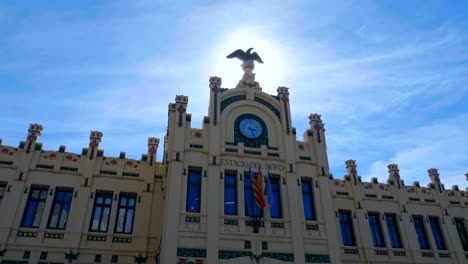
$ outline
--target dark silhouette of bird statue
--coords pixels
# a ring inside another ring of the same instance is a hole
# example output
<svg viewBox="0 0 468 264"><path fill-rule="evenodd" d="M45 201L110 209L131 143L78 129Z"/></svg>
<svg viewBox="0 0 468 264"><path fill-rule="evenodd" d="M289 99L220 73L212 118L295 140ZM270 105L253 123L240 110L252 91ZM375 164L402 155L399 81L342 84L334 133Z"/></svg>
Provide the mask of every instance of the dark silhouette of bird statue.
<svg viewBox="0 0 468 264"><path fill-rule="evenodd" d="M226 57L230 59L235 58L237 58L243 62L243 63L256 61L260 63L263 63L262 59L260 57L256 52L252 53L251 54L251 50L254 48L250 48L245 52L241 49L239 49L233 52L229 55Z"/></svg>

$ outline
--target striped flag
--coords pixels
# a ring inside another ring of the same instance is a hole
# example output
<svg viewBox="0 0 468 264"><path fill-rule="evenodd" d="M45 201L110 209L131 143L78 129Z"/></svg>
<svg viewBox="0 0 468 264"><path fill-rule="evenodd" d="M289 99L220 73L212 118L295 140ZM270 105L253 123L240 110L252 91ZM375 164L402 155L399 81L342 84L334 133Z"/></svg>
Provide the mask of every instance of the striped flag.
<svg viewBox="0 0 468 264"><path fill-rule="evenodd" d="M256 201L256 203L258 207L263 209L264 208L266 204L265 199L263 192L263 178L262 173L260 167L259 167L257 180L256 180L252 178L252 180L254 188L254 193Z"/></svg>
<svg viewBox="0 0 468 264"><path fill-rule="evenodd" d="M272 208L275 206L275 202L273 192L271 183L269 173L269 168L268 170L266 179L266 183L265 194L267 195L268 203L271 209Z"/></svg>

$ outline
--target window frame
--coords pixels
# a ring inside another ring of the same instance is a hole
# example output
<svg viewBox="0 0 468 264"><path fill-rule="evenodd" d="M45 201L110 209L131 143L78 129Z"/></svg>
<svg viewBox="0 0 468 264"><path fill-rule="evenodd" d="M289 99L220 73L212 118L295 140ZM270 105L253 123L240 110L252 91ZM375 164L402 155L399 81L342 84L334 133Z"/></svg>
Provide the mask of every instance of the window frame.
<svg viewBox="0 0 468 264"><path fill-rule="evenodd" d="M25 205L21 222L20 227L25 228L39 228L41 224L47 200L49 190L49 186L36 185L32 185L30 188L28 198ZM26 225L25 221L27 221L28 216L28 210L30 209L34 210L33 217L30 225ZM38 216L39 217L39 221L35 227L34 221L38 213L38 209L40 204L42 204L41 211ZM39 191L37 199L32 197L35 191ZM30 207L32 202L37 203L33 209ZM42 197L44 193L46 194Z"/></svg>
<svg viewBox="0 0 468 264"><path fill-rule="evenodd" d="M114 233L121 234L131 234L133 233L134 221L136 212L137 194L135 193L120 193L119 195L117 211L114 229ZM121 210L122 208L124 211L124 218L123 227L122 231L118 231L119 218ZM131 217L131 224L130 231L126 232L125 230L127 225L128 215L129 210L133 210L133 213ZM127 199L125 205L122 205L122 201L124 197L125 198ZM134 200L133 206L129 204L130 198Z"/></svg>
<svg viewBox="0 0 468 264"><path fill-rule="evenodd" d="M444 250L442 251L448 250L444 235L442 228L440 224L440 218L436 216L429 216L428 218L430 227L432 232L432 234L436 247L437 250Z"/></svg>
<svg viewBox="0 0 468 264"><path fill-rule="evenodd" d="M251 179L248 171L245 171L244 174L244 213L245 217L263 217L263 209L257 206L254 193L254 189L252 179ZM252 172L252 176L254 177L258 177L258 173L254 172ZM251 214L249 214L248 206L247 205L249 202L251 210ZM252 200L248 201L248 197L252 198L250 199ZM250 195L245 195L248 193Z"/></svg>
<svg viewBox="0 0 468 264"><path fill-rule="evenodd" d="M0 182L0 201L2 201L5 196L6 191L7 193L8 183L6 182Z"/></svg>
<svg viewBox="0 0 468 264"><path fill-rule="evenodd" d="M112 211L112 208L113 192L105 191L96 191L94 199L93 209L90 223L89 228L89 232L106 233L108 232L109 226L109 222ZM93 229L93 220L95 216L96 212L96 210L98 206L101 208L100 217L99 216L98 226L97 230ZM103 217L103 212L105 208L109 208L109 212L107 218L107 223L105 229L106 230L100 230L101 228ZM99 204L98 203L98 198L102 196L103 198L103 202ZM110 198L110 204L105 204L105 198Z"/></svg>
<svg viewBox="0 0 468 264"><path fill-rule="evenodd" d="M190 167L188 169L187 181L186 202L186 212L189 213L200 213L201 211L201 195L202 189L201 191L202 185L202 168ZM197 191L197 189L195 188L191 188L191 186L198 187L197 201L195 209L190 209L189 206L189 202L192 191ZM192 179L193 175L197 175L198 176L198 180L196 180Z"/></svg>
<svg viewBox="0 0 468 264"><path fill-rule="evenodd" d="M238 201L237 180L237 172L233 171L229 171L227 170L225 171L224 180L224 215L237 216L238 214ZM234 197L233 201L228 201L227 198L227 190L230 189L233 191ZM229 205L225 204L228 202L233 202L234 211L233 212L229 212L228 207L229 209ZM234 179L233 184L228 183L228 178L232 178Z"/></svg>
<svg viewBox="0 0 468 264"><path fill-rule="evenodd" d="M314 198L313 191L313 180L311 179L301 179L301 190L303 203L304 215L304 219L308 221L317 221L317 217L316 215ZM305 193L303 188L304 184L309 185L310 189L310 191ZM306 203L305 205L306 200L306 196L305 195L309 196L308 201L310 203L310 207L306 209ZM311 210L310 211L311 217L310 220L307 216L307 209Z"/></svg>
<svg viewBox="0 0 468 264"><path fill-rule="evenodd" d="M460 239L460 242L464 251L468 251L468 234L465 223L465 219L463 218L454 218L454 223L458 234ZM460 224L462 228L459 228Z"/></svg>
<svg viewBox="0 0 468 264"><path fill-rule="evenodd" d="M387 229L389 236L390 244L392 248L403 248L403 242L402 242L400 230L398 225L397 216L396 214L384 214L385 218L385 222L387 227ZM393 222L389 222L389 219L393 219ZM396 242L396 246L394 242Z"/></svg>
<svg viewBox="0 0 468 264"><path fill-rule="evenodd" d="M278 176L272 176L270 173L270 181L274 199L275 201L274 205L276 206L272 208L278 209L278 215L272 215L273 211L271 207L270 208L270 217L273 219L281 219L283 218L282 201L281 188L280 177Z"/></svg>
<svg viewBox="0 0 468 264"><path fill-rule="evenodd" d="M339 210L338 213L341 234L342 236L342 242L343 246L356 246L356 238L354 232L353 226L353 222L350 210ZM343 231L343 229L347 229L349 231L345 234ZM340 216L346 216L346 219L344 219Z"/></svg>
<svg viewBox="0 0 468 264"><path fill-rule="evenodd" d="M380 218L380 213L378 212L367 212L367 217L369 225L373 246L379 248L385 248L386 246L384 233L383 232L381 223Z"/></svg>
<svg viewBox="0 0 468 264"><path fill-rule="evenodd" d="M56 188L55 189L54 198L52 204L49 214L49 216L47 226L48 229L61 230L65 230L68 222L68 219L71 208L71 204L73 199L73 188L70 188L58 187ZM52 219L54 212L55 206L58 204L60 207L60 212L58 218L56 222L56 227L52 227L51 225ZM60 225L60 221L62 217L61 213L64 207L64 205L68 205L68 209L66 219L63 227L57 227ZM64 194L63 200L59 201L57 201L58 193L60 193L63 192ZM68 202L66 196L67 192L71 194L70 199Z"/></svg>
<svg viewBox="0 0 468 264"><path fill-rule="evenodd" d="M418 215L414 215L412 216L413 222L413 226L416 234L416 238L418 242L419 248L422 250L430 250L431 246L428 237L426 227L424 223L425 219L424 220L424 216ZM419 229L421 232L421 234L418 233L418 229L417 225L419 225ZM428 246L424 247L424 245L425 244ZM419 239L421 238L422 240Z"/></svg>

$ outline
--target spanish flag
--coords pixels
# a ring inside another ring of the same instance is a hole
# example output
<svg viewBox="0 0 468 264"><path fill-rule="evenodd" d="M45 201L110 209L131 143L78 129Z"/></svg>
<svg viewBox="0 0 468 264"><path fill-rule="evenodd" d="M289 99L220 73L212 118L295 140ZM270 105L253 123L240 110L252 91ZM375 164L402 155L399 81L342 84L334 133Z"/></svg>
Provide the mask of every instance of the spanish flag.
<svg viewBox="0 0 468 264"><path fill-rule="evenodd" d="M263 178L262 173L260 167L259 167L257 180L256 181L253 177L252 180L254 188L254 193L256 201L256 203L258 207L263 209L264 208L266 204L264 195L263 184Z"/></svg>

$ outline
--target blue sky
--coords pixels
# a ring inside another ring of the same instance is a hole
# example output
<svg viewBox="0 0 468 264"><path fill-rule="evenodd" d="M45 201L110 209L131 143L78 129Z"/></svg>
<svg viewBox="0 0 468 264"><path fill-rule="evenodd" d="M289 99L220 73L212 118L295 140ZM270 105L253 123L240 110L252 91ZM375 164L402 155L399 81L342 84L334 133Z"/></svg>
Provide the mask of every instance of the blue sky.
<svg viewBox="0 0 468 264"><path fill-rule="evenodd" d="M399 163L401 174L407 185L419 180L423 186L428 183L427 168L437 167L447 189L457 183L462 189L468 185L463 174L468 172L468 15L468 2L463 1L156 1L0 1L0 95L2 107L0 114L0 137L5 145L16 145L25 139L29 123L37 122L45 126L41 140L45 149L57 150L60 145L66 145L68 151L79 152L88 145L89 130L101 130L104 134L102 145L106 156L116 156L124 150L129 158L139 158L146 152L147 136L164 137L167 121L167 104L173 102L176 94L188 95L193 127L200 127L208 106L208 78L214 74L223 78L223 87L233 88L242 75L238 62L224 58L233 49L254 47L266 64L256 66L257 78L265 92L274 94L279 85L290 87L293 124L300 135L307 129L309 113L320 113L325 123L330 166L335 178L342 178L345 172L344 160L356 159L359 173L365 181L375 176L385 183L388 163ZM157 157L161 160L162 145Z"/></svg>

